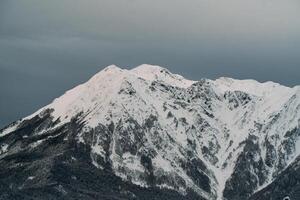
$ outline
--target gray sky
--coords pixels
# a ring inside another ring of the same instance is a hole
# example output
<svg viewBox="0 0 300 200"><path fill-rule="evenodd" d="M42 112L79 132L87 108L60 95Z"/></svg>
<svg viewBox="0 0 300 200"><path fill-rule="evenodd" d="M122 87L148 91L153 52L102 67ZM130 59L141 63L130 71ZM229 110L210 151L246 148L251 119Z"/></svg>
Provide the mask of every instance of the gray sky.
<svg viewBox="0 0 300 200"><path fill-rule="evenodd" d="M227 76L241 79L250 78L262 81L270 80L291 86L300 85L300 0L294 0L115 0L28 0L24 1L16 0L0 0L0 127L27 115L50 102L65 91L84 81L107 65L114 64L128 68L145 63L161 65L166 67L173 72L181 74L188 78L196 80L204 77L213 79L222 76Z"/></svg>

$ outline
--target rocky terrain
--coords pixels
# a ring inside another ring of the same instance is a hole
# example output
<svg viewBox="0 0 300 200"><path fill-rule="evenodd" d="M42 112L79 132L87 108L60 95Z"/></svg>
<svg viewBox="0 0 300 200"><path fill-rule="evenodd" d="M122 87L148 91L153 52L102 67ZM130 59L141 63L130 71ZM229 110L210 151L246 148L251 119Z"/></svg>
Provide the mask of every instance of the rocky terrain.
<svg viewBox="0 0 300 200"><path fill-rule="evenodd" d="M98 73L85 83L70 90L33 114L17 121L0 130L0 199L150 199L252 200L275 199L299 199L300 135L300 86L289 88L273 82L260 83L254 80L237 80L229 78L220 78L216 80L202 79L198 81L190 81L159 66L144 65L128 70L112 65Z"/></svg>

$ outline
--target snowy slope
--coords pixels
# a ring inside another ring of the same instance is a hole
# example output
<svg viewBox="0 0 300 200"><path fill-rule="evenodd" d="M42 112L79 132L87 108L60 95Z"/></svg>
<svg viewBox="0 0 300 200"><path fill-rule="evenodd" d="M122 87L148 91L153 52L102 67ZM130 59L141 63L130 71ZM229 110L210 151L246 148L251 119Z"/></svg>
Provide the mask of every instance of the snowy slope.
<svg viewBox="0 0 300 200"><path fill-rule="evenodd" d="M51 111L50 122L33 130L33 135L42 135L72 122L73 118L78 118L83 125L76 135L76 141L90 146L91 150L90 154L93 164L100 170L105 169L105 163L110 162L115 174L124 180L143 187L156 187L172 189L186 195L190 189L206 199L246 199L255 191L268 184L299 155L300 99L300 87L289 88L272 82L260 83L253 80L237 80L229 78L221 78L216 80L202 79L198 81L188 80L161 67L144 64L131 70L122 69L113 65L107 67L98 73L85 83L70 90L50 104L29 116L0 131L0 137L6 137L18 130L23 123L37 116L44 116L47 111ZM12 151L13 147L1 141L0 158ZM240 179L241 174L248 174L246 178ZM33 144L37 146L43 144L43 141ZM241 188L235 187L237 180Z"/></svg>

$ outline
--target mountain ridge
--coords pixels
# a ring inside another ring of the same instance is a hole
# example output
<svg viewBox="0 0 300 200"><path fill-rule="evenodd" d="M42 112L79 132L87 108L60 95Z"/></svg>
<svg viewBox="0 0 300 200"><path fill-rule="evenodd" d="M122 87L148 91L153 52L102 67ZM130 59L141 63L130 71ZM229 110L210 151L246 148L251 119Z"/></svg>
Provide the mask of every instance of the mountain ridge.
<svg viewBox="0 0 300 200"><path fill-rule="evenodd" d="M278 174L293 162L299 154L297 147L299 140L300 93L299 86L291 88L272 82L259 83L253 80L237 80L229 78L221 78L216 80L202 79L198 81L188 80L179 75L173 74L165 68L145 64L131 70L122 69L114 65L108 66L84 83L68 91L63 95L33 114L0 131L0 139L13 137L11 133L19 131L25 121L30 121L37 116L41 118L47 113L47 122L34 128L27 137L46 135L50 132L71 123L77 117L82 127L76 132L74 140L89 147L92 164L100 170L104 170L108 162L113 173L124 181L147 188L156 187L169 189L178 191L183 194L187 194L190 189L204 199L247 199L259 188L271 183ZM0 141L1 147L0 159L19 149L13 143ZM243 180L239 180L242 174L248 174ZM33 144L40 146L45 140ZM251 185L246 189L242 184ZM235 188L236 183L241 186ZM295 129L295 133L290 133Z"/></svg>

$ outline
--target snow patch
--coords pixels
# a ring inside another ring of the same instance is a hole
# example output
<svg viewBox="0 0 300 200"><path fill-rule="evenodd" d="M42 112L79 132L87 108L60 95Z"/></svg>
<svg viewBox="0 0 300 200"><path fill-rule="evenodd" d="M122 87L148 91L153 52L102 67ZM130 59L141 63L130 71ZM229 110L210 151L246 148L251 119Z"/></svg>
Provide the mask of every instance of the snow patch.
<svg viewBox="0 0 300 200"><path fill-rule="evenodd" d="M0 137L2 137L9 134L10 133L16 130L18 126L20 123L19 121L15 123L0 131Z"/></svg>
<svg viewBox="0 0 300 200"><path fill-rule="evenodd" d="M176 87L186 88L192 85L196 81L189 80L177 74L173 74L168 70L162 67L153 65L143 64L131 70L131 72L137 75L137 76L150 81L160 81Z"/></svg>
<svg viewBox="0 0 300 200"><path fill-rule="evenodd" d="M0 155L7 152L9 145L7 144L1 144L0 147Z"/></svg>

